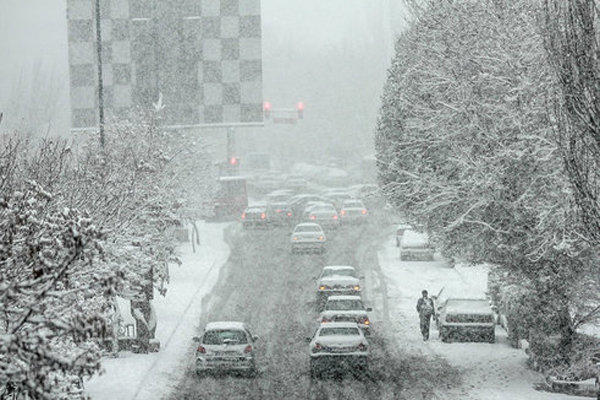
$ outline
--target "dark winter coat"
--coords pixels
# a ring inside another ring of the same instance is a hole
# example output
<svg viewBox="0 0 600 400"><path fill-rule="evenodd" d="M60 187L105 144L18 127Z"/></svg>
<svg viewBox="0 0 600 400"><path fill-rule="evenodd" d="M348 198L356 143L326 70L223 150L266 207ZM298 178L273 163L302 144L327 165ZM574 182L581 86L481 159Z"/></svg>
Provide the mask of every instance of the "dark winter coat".
<svg viewBox="0 0 600 400"><path fill-rule="evenodd" d="M432 299L430 298L424 298L422 297L418 299L418 300L416 308L419 314L424 316L429 317L434 314L434 304Z"/></svg>

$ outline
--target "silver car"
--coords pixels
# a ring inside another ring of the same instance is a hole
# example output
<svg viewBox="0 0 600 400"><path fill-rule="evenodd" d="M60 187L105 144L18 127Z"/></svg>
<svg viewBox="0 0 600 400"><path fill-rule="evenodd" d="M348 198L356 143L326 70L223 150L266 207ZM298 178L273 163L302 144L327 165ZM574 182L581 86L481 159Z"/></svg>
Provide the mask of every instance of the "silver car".
<svg viewBox="0 0 600 400"><path fill-rule="evenodd" d="M372 325L367 313L372 311L372 309L365 307L360 296L356 295L337 295L328 297L323 310L320 314L319 319L319 323L341 322L341 321L358 323L357 324L367 335L370 331Z"/></svg>
<svg viewBox="0 0 600 400"><path fill-rule="evenodd" d="M322 306L329 296L336 295L353 295L360 294L361 290L360 281L356 274L355 268L351 266L325 266L322 271L318 279L317 286L317 302L319 306Z"/></svg>
<svg viewBox="0 0 600 400"><path fill-rule="evenodd" d="M252 335L248 327L242 322L228 321L208 322L201 337L194 337L194 341L198 342L198 346L196 350L196 371L199 376L208 371L241 371L253 376L256 372L256 342L259 337Z"/></svg>
<svg viewBox="0 0 600 400"><path fill-rule="evenodd" d="M324 232L320 225L315 223L299 223L294 229L290 238L291 252L294 254L301 251L316 251L322 253L325 251L326 237Z"/></svg>
<svg viewBox="0 0 600 400"><path fill-rule="evenodd" d="M495 316L487 299L471 299L449 298L442 307L441 314L439 318L439 332L440 338L443 342L447 342L451 340L458 340L463 341L469 338L477 339L493 343L495 340Z"/></svg>
<svg viewBox="0 0 600 400"><path fill-rule="evenodd" d="M309 346L310 358L310 367L311 377L316 378L320 377L324 371L330 371L342 367L346 367L356 370L363 371L368 368L369 345L362 331L356 323L346 322L321 324L312 337L306 339L310 342Z"/></svg>

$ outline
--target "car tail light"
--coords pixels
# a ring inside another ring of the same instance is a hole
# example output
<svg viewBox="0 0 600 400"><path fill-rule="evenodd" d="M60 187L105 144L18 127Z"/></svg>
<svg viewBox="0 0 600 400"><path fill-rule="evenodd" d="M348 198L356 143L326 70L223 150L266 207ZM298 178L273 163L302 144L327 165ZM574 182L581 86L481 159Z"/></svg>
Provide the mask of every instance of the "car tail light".
<svg viewBox="0 0 600 400"><path fill-rule="evenodd" d="M362 209L362 211L361 211L363 215L367 214L367 210L366 209Z"/></svg>
<svg viewBox="0 0 600 400"><path fill-rule="evenodd" d="M206 353L206 349L202 346L200 346L202 345L198 346L197 351L199 353L204 353L202 354Z"/></svg>
<svg viewBox="0 0 600 400"><path fill-rule="evenodd" d="M276 211L275 209L276 213L280 213L283 211L280 209L276 209Z"/></svg>
<svg viewBox="0 0 600 400"><path fill-rule="evenodd" d="M324 236L320 236L319 235L318 240L324 240Z"/></svg>
<svg viewBox="0 0 600 400"><path fill-rule="evenodd" d="M333 218L335 220L339 219L338 218L338 215L334 215Z"/></svg>
<svg viewBox="0 0 600 400"><path fill-rule="evenodd" d="M312 352L315 353L320 352L323 348L321 344L319 343L315 343L314 348L313 346Z"/></svg>
<svg viewBox="0 0 600 400"><path fill-rule="evenodd" d="M289 211L287 214L288 217L291 217L292 215L291 211L290 213Z"/></svg>
<svg viewBox="0 0 600 400"><path fill-rule="evenodd" d="M244 219L246 218L246 213L245 212L243 213L242 214L241 218Z"/></svg>
<svg viewBox="0 0 600 400"><path fill-rule="evenodd" d="M247 345L244 350L244 353L248 353L252 352L253 349L251 345Z"/></svg>
<svg viewBox="0 0 600 400"><path fill-rule="evenodd" d="M310 215L310 219L312 220L316 220L316 216L314 215Z"/></svg>
<svg viewBox="0 0 600 400"><path fill-rule="evenodd" d="M293 239L295 241L299 240L298 237L294 236Z"/></svg>
<svg viewBox="0 0 600 400"><path fill-rule="evenodd" d="M355 285L354 287L353 285L353 290L356 291L360 291L360 287L359 285Z"/></svg>
<svg viewBox="0 0 600 400"><path fill-rule="evenodd" d="M265 213L261 213L261 219L265 219L266 218L266 214Z"/></svg>
<svg viewBox="0 0 600 400"><path fill-rule="evenodd" d="M363 317L359 319L358 323L361 324L366 325L370 325L370 319L369 321L368 317Z"/></svg>
<svg viewBox="0 0 600 400"><path fill-rule="evenodd" d="M340 213L341 215L345 215L346 213L346 211L345 210L341 210Z"/></svg>
<svg viewBox="0 0 600 400"><path fill-rule="evenodd" d="M364 344L362 343L358 345L358 350L362 352L367 351L367 346Z"/></svg>

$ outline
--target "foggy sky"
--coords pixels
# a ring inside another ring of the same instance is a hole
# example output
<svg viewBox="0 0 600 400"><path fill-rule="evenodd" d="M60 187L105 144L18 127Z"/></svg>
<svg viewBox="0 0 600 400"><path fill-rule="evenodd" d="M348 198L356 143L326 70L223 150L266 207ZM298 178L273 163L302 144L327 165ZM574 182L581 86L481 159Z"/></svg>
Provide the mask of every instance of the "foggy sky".
<svg viewBox="0 0 600 400"><path fill-rule="evenodd" d="M361 132L373 125L386 70L392 55L392 36L402 30L404 14L402 6L388 0L300 0L294 1L262 0L263 46L263 91L265 99L288 106L300 100L307 104L305 127L321 137L324 131L348 122L345 114L363 110ZM56 101L60 106L56 112L55 130L68 130L69 112L68 66L66 21L66 0L0 0L0 100L0 110L6 110L11 103L12 92L21 76L25 82L30 80L35 66L39 65L45 79L60 83ZM356 121L350 121L349 129L355 129ZM341 102L335 99L336 94L342 97Z"/></svg>

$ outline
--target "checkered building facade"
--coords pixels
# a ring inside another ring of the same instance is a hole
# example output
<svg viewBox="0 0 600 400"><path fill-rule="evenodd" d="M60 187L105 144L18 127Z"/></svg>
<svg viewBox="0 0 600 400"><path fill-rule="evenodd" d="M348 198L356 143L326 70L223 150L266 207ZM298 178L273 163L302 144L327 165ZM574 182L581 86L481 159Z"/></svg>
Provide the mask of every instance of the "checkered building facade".
<svg viewBox="0 0 600 400"><path fill-rule="evenodd" d="M150 108L162 92L164 108L162 112L164 124L171 125L219 124L262 122L262 70L260 0L100 0L104 100L106 120L124 118L133 107ZM98 127L98 82L95 9L95 0L67 0L72 129Z"/></svg>

